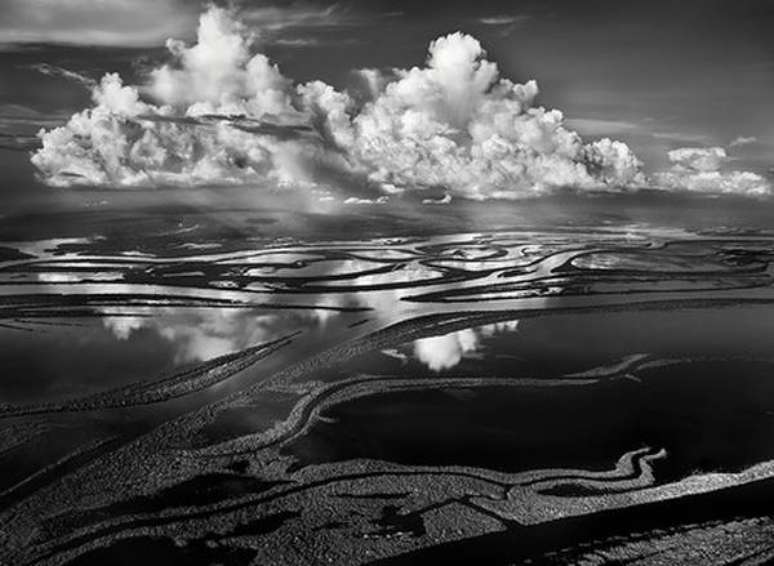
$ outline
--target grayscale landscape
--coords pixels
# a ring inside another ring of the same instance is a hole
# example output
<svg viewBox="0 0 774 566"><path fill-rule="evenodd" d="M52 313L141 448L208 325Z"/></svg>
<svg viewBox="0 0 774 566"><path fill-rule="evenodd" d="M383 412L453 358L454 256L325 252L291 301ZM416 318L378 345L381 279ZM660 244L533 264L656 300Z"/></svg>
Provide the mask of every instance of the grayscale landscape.
<svg viewBox="0 0 774 566"><path fill-rule="evenodd" d="M774 562L774 207L771 185L774 138L774 54L767 30L774 12L763 0L671 3L541 2L266 2L0 0L0 226L0 566L414 564L754 565ZM706 87L721 72L705 61L713 54L729 84Z"/></svg>

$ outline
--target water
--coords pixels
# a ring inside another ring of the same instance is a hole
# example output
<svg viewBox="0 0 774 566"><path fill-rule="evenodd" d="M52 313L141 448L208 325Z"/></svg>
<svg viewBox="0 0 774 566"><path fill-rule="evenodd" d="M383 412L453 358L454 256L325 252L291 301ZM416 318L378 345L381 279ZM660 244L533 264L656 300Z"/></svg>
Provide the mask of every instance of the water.
<svg viewBox="0 0 774 566"><path fill-rule="evenodd" d="M454 560L457 541L472 555L488 544L502 561L546 560L573 563L596 544L612 557L637 556L631 533L609 516L636 518L650 543L688 552L698 539L747 540L744 552L771 552L767 512L744 489L767 495L774 467L771 342L774 337L773 226L771 205L728 200L667 202L639 196L592 199L560 197L505 206L468 204L422 210L357 207L336 213L294 212L281 208L214 209L160 201L141 209L125 195L97 210L72 209L11 215L2 225L0 248L0 544L12 563L78 564L117 563L118 556L139 547L149 564L199 559L227 563L386 560ZM667 503L680 500L684 513L670 513Z"/></svg>

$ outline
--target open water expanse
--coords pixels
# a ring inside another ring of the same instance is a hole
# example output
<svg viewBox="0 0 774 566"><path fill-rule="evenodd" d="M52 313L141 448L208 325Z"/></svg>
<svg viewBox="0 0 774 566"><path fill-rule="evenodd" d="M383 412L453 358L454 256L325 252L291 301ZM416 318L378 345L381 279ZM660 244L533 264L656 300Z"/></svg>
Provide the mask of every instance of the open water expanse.
<svg viewBox="0 0 774 566"><path fill-rule="evenodd" d="M774 287L774 242L769 205L718 200L670 222L670 202L649 203L636 198L561 199L551 204L533 202L511 207L440 206L436 215L413 216L371 208L336 215L252 209L201 212L178 204L139 211L131 203L104 210L11 215L4 220L0 240L0 540L6 565L402 563L679 564L702 562L744 564L774 559L774 446Z"/></svg>

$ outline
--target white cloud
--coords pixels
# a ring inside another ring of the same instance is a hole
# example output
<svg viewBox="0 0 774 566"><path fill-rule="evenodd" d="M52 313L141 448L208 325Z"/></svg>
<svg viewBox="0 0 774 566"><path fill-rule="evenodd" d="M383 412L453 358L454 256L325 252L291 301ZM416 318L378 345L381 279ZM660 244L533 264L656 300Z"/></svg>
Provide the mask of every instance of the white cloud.
<svg viewBox="0 0 774 566"><path fill-rule="evenodd" d="M375 199L352 197L347 198L344 202L344 204L356 205L361 204L368 204L366 205L375 204L383 204L387 202L389 197L385 195Z"/></svg>
<svg viewBox="0 0 774 566"><path fill-rule="evenodd" d="M297 1L285 6L261 6L245 7L240 14L245 23L259 27L263 30L272 31L294 28L302 29L350 26L362 24L362 18L338 4L322 7L310 3Z"/></svg>
<svg viewBox="0 0 774 566"><path fill-rule="evenodd" d="M43 147L32 160L49 184L63 186L80 183L123 187L165 184L240 183L313 184L323 169L361 178L360 183L381 185L390 191L442 186L452 194L472 198L515 198L561 186L600 188L639 181L638 161L624 144L605 140L584 146L578 135L564 127L562 113L532 105L538 90L534 81L521 85L501 78L496 64L487 60L479 41L458 32L432 42L427 68L399 69L388 75L365 71L373 98L360 108L350 95L317 81L295 87L263 54L251 54L251 35L226 9L211 8L201 16L196 45L189 46L173 39L166 43L174 61L151 72L146 86L124 86L117 75L107 75L93 91L95 106L73 116L67 126L42 134ZM285 140L225 119L202 126L187 119L214 115L314 124L318 135Z"/></svg>
<svg viewBox="0 0 774 566"><path fill-rule="evenodd" d="M250 55L250 40L247 30L225 10L211 9L200 18L196 44L190 47L178 40L167 40L167 46L174 59L173 63L152 71L149 93L161 104L179 107L188 115L213 114L243 114L254 116L291 112L289 93L291 84L263 54Z"/></svg>
<svg viewBox="0 0 774 566"><path fill-rule="evenodd" d="M726 150L721 147L699 148L690 147L676 149L668 153L669 158L673 165L671 169L656 175L656 181L662 187L674 190L682 190L696 192L738 194L752 196L762 196L770 194L771 188L770 183L762 176L756 173L748 171L725 171L721 170L728 159Z"/></svg>
<svg viewBox="0 0 774 566"><path fill-rule="evenodd" d="M169 41L169 48L176 60L175 66L166 65L152 72L149 84L142 88L123 85L119 75L107 74L93 90L94 107L74 115L67 125L41 134L43 146L31 159L48 184L55 186L82 184L123 187L171 185L267 183L303 182L307 174L300 160L308 152L311 160L316 149L303 142L281 139L277 131L261 134L237 121L217 120L201 124L193 117L210 114L263 116L298 114L290 105L289 84L263 55L250 56L244 30L222 10L212 9L201 17L197 44L189 48L179 42ZM158 104L142 101L141 91L147 93Z"/></svg>
<svg viewBox="0 0 774 566"><path fill-rule="evenodd" d="M167 42L174 62L151 71L148 84L140 86L123 85L119 75L107 74L93 90L94 106L73 116L67 125L41 134L43 147L31 158L44 180L52 186L93 185L121 187L213 184L308 185L319 169L340 167L341 158L336 153L326 153L319 137L306 125L311 135L297 134L300 121L309 121L309 113L292 106L293 98L303 101L291 84L263 54L250 55L250 35L226 10L212 8L201 16L197 43L190 47L178 41ZM221 119L197 119L219 114Z"/></svg>
<svg viewBox="0 0 774 566"><path fill-rule="evenodd" d="M561 112L533 106L538 90L536 83L516 84L500 77L497 65L487 60L479 42L470 36L457 33L437 39L430 46L427 68L397 69L389 76L370 70L363 74L373 98L349 120L330 124L330 134L341 141L348 153L369 170L369 179L382 185L413 188L444 187L453 195L476 199L499 198L517 198L546 191L556 187L601 188L642 183L644 178L639 171L639 162L623 143L606 140L585 146L577 134L565 128Z"/></svg>
<svg viewBox="0 0 774 566"><path fill-rule="evenodd" d="M565 121L567 125L577 130L583 134L594 136L601 135L613 135L625 133L635 132L642 129L641 125L629 121L594 118L572 118Z"/></svg>
<svg viewBox="0 0 774 566"><path fill-rule="evenodd" d="M626 144L622 142L604 138L584 146L583 153L585 164L590 173L598 180L610 186L634 184L644 184L645 179L640 170L642 165Z"/></svg>
<svg viewBox="0 0 774 566"><path fill-rule="evenodd" d="M605 138L587 144L568 126L561 112L535 105L538 88L534 80L518 85L503 77L475 38L458 32L432 41L426 66L382 72L370 69L359 72L368 90L366 100L317 81L294 86L264 54L252 52L254 35L228 10L212 7L201 16L195 45L169 39L170 62L150 72L144 85L124 85L118 75L106 75L93 90L94 106L73 116L67 125L41 134L43 147L31 159L48 185L67 186L82 184L120 187L212 184L248 184L322 189L316 195L339 191L362 201L380 202L380 194L442 189L447 196L474 199L516 199L565 187L600 190L648 186L640 162L626 144ZM674 169L660 178L665 187L695 184L681 169L705 173L715 171L726 155L722 148L688 149L671 151ZM719 174L717 192L731 191L735 185L747 193L758 191L753 174L731 177ZM318 18L298 19L311 26L333 16L328 10ZM705 174L699 185L709 187L713 177Z"/></svg>
<svg viewBox="0 0 774 566"><path fill-rule="evenodd" d="M724 148L720 147L700 148L689 147L676 149L668 152L668 156L671 162L677 166L705 172L718 170L727 158L727 154Z"/></svg>
<svg viewBox="0 0 774 566"><path fill-rule="evenodd" d="M753 136L747 137L743 136L739 136L730 143L729 147L733 148L753 144L759 140Z"/></svg>
<svg viewBox="0 0 774 566"><path fill-rule="evenodd" d="M672 170L658 175L658 179L663 187L670 189L709 193L737 194L751 196L765 196L771 193L770 183L762 176L756 173L747 171L734 171L722 172L718 171L690 172Z"/></svg>
<svg viewBox="0 0 774 566"><path fill-rule="evenodd" d="M318 38L310 37L297 37L293 38L280 38L272 42L276 45L292 48L305 48L322 45L322 42Z"/></svg>
<svg viewBox="0 0 774 566"><path fill-rule="evenodd" d="M4 0L0 22L0 43L36 43L40 42L93 45L149 46L158 44L171 36L179 36L186 33L195 19L197 4L180 0Z"/></svg>
<svg viewBox="0 0 774 566"><path fill-rule="evenodd" d="M93 89L96 85L96 81L86 75L57 66L45 63L30 65L30 68L42 74L53 77L60 77L80 84L89 89Z"/></svg>
<svg viewBox="0 0 774 566"><path fill-rule="evenodd" d="M512 25L526 19L526 16L498 15L496 16L483 17L478 20L479 23L486 25L495 26Z"/></svg>

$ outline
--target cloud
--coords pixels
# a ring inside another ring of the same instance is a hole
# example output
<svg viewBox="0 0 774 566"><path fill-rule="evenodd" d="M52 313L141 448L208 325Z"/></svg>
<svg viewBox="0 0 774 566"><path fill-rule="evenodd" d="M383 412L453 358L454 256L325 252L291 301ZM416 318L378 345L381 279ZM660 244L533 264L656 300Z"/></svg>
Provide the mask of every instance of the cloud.
<svg viewBox="0 0 774 566"><path fill-rule="evenodd" d="M634 132L642 129L640 125L636 123L627 121L595 118L572 118L566 120L566 124L571 127L580 131L581 133L594 136L601 135L613 135Z"/></svg>
<svg viewBox="0 0 774 566"><path fill-rule="evenodd" d="M671 169L656 175L657 183L662 187L670 189L697 192L737 194L752 196L762 196L770 194L771 189L770 183L762 176L754 172L733 170L729 171L721 170L728 159L726 150L721 147L699 148L690 147L677 149L669 152L668 156L673 165Z"/></svg>
<svg viewBox="0 0 774 566"><path fill-rule="evenodd" d="M317 38L311 37L298 37L294 38L280 38L272 42L276 45L291 48L307 48L321 45L322 42Z"/></svg>
<svg viewBox="0 0 774 566"><path fill-rule="evenodd" d="M483 17L478 19L479 23L490 26L507 26L522 22L529 18L526 16L498 15L494 16Z"/></svg>
<svg viewBox="0 0 774 566"><path fill-rule="evenodd" d="M177 0L4 0L2 8L3 16L0 20L0 43L24 44L29 43L55 43L110 46L115 45L139 47L157 45L168 37L185 34L195 20L197 3Z"/></svg>
<svg viewBox="0 0 774 566"><path fill-rule="evenodd" d="M31 159L43 178L51 186L95 185L117 187L137 187L246 184L307 186L325 168L337 169L341 158L336 152L325 152L324 139L311 128L310 113L303 110L303 97L263 54L250 54L250 38L244 26L223 9L211 8L200 19L197 42L191 47L173 39L166 43L173 61L152 71L146 84L137 86L125 85L117 74L107 74L92 91L94 106L74 115L65 126L41 133L42 147ZM308 128L313 135L288 135Z"/></svg>
<svg viewBox="0 0 774 566"><path fill-rule="evenodd" d="M354 26L363 24L363 19L351 10L338 4L334 4L324 7L305 2L295 2L286 6L245 6L241 13L242 20L247 24L256 26L265 31L273 31L289 29L306 29Z"/></svg>
<svg viewBox="0 0 774 566"><path fill-rule="evenodd" d="M318 197L341 191L345 199L379 203L381 196L426 191L470 199L518 199L567 187L582 190L615 190L648 186L641 163L625 143L604 138L588 143L569 127L561 112L537 106L538 86L533 80L519 85L504 77L476 39L459 31L431 42L425 66L385 71L370 69L360 71L365 93L342 92L320 81L294 85L264 54L253 52L255 34L229 10L212 7L200 17L195 44L168 39L169 62L149 72L143 85L125 85L117 74L107 74L92 90L94 106L74 115L65 126L41 133L42 148L31 158L44 181L53 186L94 185L116 187L251 184L264 187L312 189ZM673 158L677 166L703 172L713 170L701 164L725 158L712 152ZM299 25L320 25L336 11L327 10L315 16L298 16ZM729 183L743 185L751 178L720 177L719 192L729 190ZM681 179L665 176L666 182L679 184Z"/></svg>
<svg viewBox="0 0 774 566"><path fill-rule="evenodd" d="M78 83L91 90L96 87L97 84L95 80L83 74L76 72L57 66L45 63L30 65L30 68L37 71L42 74L53 77L59 77Z"/></svg>
<svg viewBox="0 0 774 566"><path fill-rule="evenodd" d="M700 148L694 148L680 148L668 152L669 159L675 166L702 172L717 171L727 158L727 154L724 148L720 147Z"/></svg>
<svg viewBox="0 0 774 566"><path fill-rule="evenodd" d="M740 194L750 196L765 196L771 193L770 183L762 176L756 173L747 171L737 171L721 172L717 171L702 172L667 171L658 175L662 186L671 189L710 193Z"/></svg>
<svg viewBox="0 0 774 566"><path fill-rule="evenodd" d="M658 132L651 132L652 137L681 143L701 143L707 141L708 137L702 134L696 134L681 132Z"/></svg>
<svg viewBox="0 0 774 566"><path fill-rule="evenodd" d="M756 143L759 140L755 137L751 136L752 137L739 136L730 143L729 147L733 148L735 147L739 147Z"/></svg>
<svg viewBox="0 0 774 566"><path fill-rule="evenodd" d="M302 157L305 152L314 153L315 147L295 139L285 139L276 132L265 134L253 132L238 119L234 123L229 119L189 121L175 119L175 111L171 106L157 107L141 100L137 89L123 85L119 76L112 74L104 77L93 93L95 106L73 116L66 126L48 131L41 136L43 146L32 158L32 162L51 186L92 185L118 187L213 185L225 184L272 183L279 185L289 182L302 183L307 174L303 168ZM205 99L187 109L194 113L237 109L229 99L222 100L223 106ZM263 99L248 102L250 106L274 103ZM178 94L174 86L167 94L172 98ZM172 83L186 78L171 78ZM271 132L271 124L264 126ZM161 119L169 114L170 120Z"/></svg>
<svg viewBox="0 0 774 566"><path fill-rule="evenodd" d="M310 36L301 36L299 37L279 37L271 41L272 45L287 48L292 48L303 49L311 47L330 46L335 46L339 47L357 45L363 42L359 39L354 37L327 39Z"/></svg>
<svg viewBox="0 0 774 566"><path fill-rule="evenodd" d="M487 60L480 43L471 36L455 33L431 42L426 68L394 69L389 75L370 70L365 75L372 98L355 112L347 112L355 104L347 94L339 94L335 101L336 121L322 120L327 132L354 160L368 171L368 180L383 186L421 188L444 187L452 194L473 199L516 198L544 192L556 187L601 188L644 182L637 159L623 143L606 140L585 145L576 133L565 128L561 112L533 105L539 90L536 83L516 84L501 77L496 64Z"/></svg>
<svg viewBox="0 0 774 566"><path fill-rule="evenodd" d="M375 204L383 204L387 202L389 197L385 195L375 199L364 198L354 197L347 197L343 204L355 205L362 204L368 204L366 205Z"/></svg>
<svg viewBox="0 0 774 566"><path fill-rule="evenodd" d="M480 18L476 20L477 23L488 27L496 28L500 37L506 37L510 35L524 22L530 19L530 16L524 15L494 15Z"/></svg>
<svg viewBox="0 0 774 566"><path fill-rule="evenodd" d="M277 67L271 64L266 56L259 54L251 56L249 36L244 25L232 18L229 12L219 9L211 9L200 18L196 44L190 47L177 40L167 40L167 47L174 58L173 62L151 72L151 82L147 89L151 96L159 103L176 107L188 115L198 115L210 113L241 114L260 117L265 114L277 115L292 111L289 94L290 82L281 75Z"/></svg>
<svg viewBox="0 0 774 566"><path fill-rule="evenodd" d="M117 75L107 74L93 90L95 106L73 116L67 126L41 134L43 148L32 158L45 181L56 186L83 184L129 187L134 186L254 183L307 186L318 182L322 170L334 177L349 176L361 185L384 186L385 192L442 187L451 194L475 199L519 197L561 187L598 188L642 182L638 161L623 143L604 140L585 145L577 134L564 127L562 113L533 105L538 89L534 81L521 85L500 77L496 63L488 61L478 40L458 32L431 42L427 67L383 73L366 71L372 98L360 104L349 94L318 81L294 86L264 54L251 54L251 33L229 11L213 7L201 16L195 45L189 46L175 39L166 42L172 61L150 72L146 85L125 86ZM309 124L318 135L291 141L248 128L229 119L203 125L182 120L212 115Z"/></svg>
<svg viewBox="0 0 774 566"><path fill-rule="evenodd" d="M336 3L326 6L321 6L315 3L296 0L291 3L253 6L248 2L236 2L242 6L239 13L242 22L248 27L260 31L255 35L260 43L287 48L298 49L321 46L342 46L358 44L362 41L349 33L352 28L368 26L380 25L387 19L402 15L398 12L384 13L365 13L357 9L356 3L348 4Z"/></svg>

